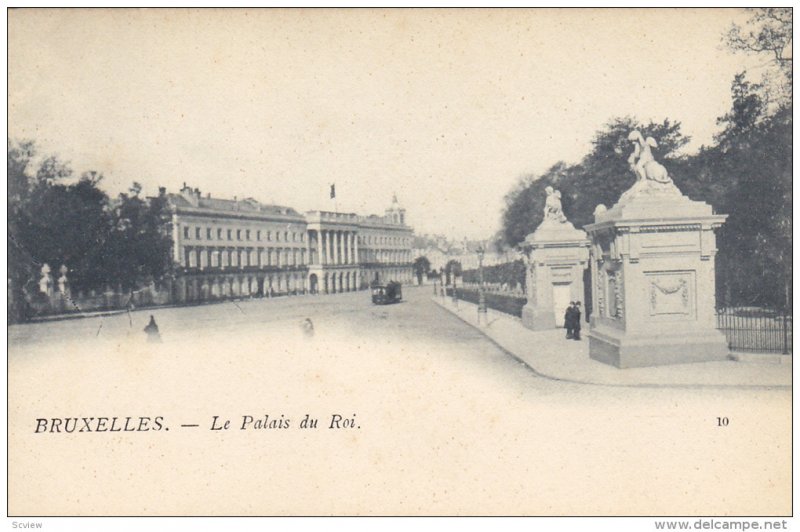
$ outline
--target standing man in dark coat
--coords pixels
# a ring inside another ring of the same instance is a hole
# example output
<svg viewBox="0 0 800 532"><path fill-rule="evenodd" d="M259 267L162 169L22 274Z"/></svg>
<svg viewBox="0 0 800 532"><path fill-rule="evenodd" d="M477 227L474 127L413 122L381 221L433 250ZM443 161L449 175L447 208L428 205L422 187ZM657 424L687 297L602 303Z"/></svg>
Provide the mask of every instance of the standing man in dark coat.
<svg viewBox="0 0 800 532"><path fill-rule="evenodd" d="M574 302L570 302L570 304L567 308L565 312L564 319L564 327L566 330L566 339L572 339L574 335Z"/></svg>
<svg viewBox="0 0 800 532"><path fill-rule="evenodd" d="M144 331L147 335L147 341L151 343L160 343L161 339L158 326L157 325L153 315L151 315L150 320L148 324L144 329Z"/></svg>
<svg viewBox="0 0 800 532"><path fill-rule="evenodd" d="M573 340L580 340L581 318L580 302L575 302L572 313L573 319Z"/></svg>

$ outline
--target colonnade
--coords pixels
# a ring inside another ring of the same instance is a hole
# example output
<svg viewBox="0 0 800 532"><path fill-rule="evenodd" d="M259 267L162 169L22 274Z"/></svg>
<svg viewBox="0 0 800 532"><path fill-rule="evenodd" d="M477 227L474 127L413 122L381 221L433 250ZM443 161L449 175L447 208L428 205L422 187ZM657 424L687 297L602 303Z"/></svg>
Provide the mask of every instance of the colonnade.
<svg viewBox="0 0 800 532"><path fill-rule="evenodd" d="M315 231L317 236L315 245L316 247L316 256L312 258L315 264L328 265L341 265L358 264L359 250L357 234L355 231L339 230L329 230L321 229Z"/></svg>
<svg viewBox="0 0 800 532"><path fill-rule="evenodd" d="M344 271L332 271L324 272L319 275L315 274L310 274L310 289L314 292L327 294L356 291L360 289L358 272L355 270L346 270Z"/></svg>
<svg viewBox="0 0 800 532"><path fill-rule="evenodd" d="M241 273L224 275L202 275L185 278L179 280L176 287L178 291L177 296L179 301L199 301L237 297L283 295L292 294L306 294L310 289L307 275L303 272L289 272L269 274L249 274Z"/></svg>
<svg viewBox="0 0 800 532"><path fill-rule="evenodd" d="M198 268L202 269L228 267L236 268L253 267L266 267L270 266L277 267L304 266L308 264L309 254L305 248L281 248L273 247L265 248L249 247L245 248L234 247L184 246L183 266L190 268Z"/></svg>

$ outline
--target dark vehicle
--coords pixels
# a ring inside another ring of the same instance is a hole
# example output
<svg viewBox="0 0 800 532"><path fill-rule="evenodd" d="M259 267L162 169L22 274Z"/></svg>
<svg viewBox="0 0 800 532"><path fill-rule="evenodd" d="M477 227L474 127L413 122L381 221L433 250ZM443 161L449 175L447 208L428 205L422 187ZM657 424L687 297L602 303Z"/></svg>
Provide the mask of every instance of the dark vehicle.
<svg viewBox="0 0 800 532"><path fill-rule="evenodd" d="M401 283L391 281L385 285L377 284L373 284L371 288L372 290L372 300L373 304L387 304L399 302L402 298L402 287Z"/></svg>

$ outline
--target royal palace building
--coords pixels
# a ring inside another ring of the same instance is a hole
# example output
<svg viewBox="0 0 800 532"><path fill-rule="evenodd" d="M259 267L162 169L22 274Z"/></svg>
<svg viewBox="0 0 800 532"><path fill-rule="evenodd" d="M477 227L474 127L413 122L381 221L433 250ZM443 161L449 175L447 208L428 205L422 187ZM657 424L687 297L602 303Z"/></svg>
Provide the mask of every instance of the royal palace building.
<svg viewBox="0 0 800 532"><path fill-rule="evenodd" d="M238 297L338 293L368 288L370 282L410 282L412 278L413 229L406 225L405 210L399 206L396 197L383 216L321 211L311 211L304 215L289 207L263 204L251 198L220 199L202 195L200 191L184 185L179 194L167 194L172 216L173 257L178 275L174 286L176 300L184 302Z"/></svg>

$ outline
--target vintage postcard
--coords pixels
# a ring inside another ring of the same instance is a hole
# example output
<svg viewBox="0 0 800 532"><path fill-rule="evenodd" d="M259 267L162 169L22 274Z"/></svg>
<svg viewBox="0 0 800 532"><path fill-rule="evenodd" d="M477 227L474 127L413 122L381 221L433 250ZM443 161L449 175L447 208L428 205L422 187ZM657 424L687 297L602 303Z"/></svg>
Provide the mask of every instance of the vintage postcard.
<svg viewBox="0 0 800 532"><path fill-rule="evenodd" d="M8 515L18 527L32 527L48 516L637 516L691 528L730 528L732 517L752 516L760 528L784 528L792 511L792 9L71 9L8 9L8 30L8 397Z"/></svg>

